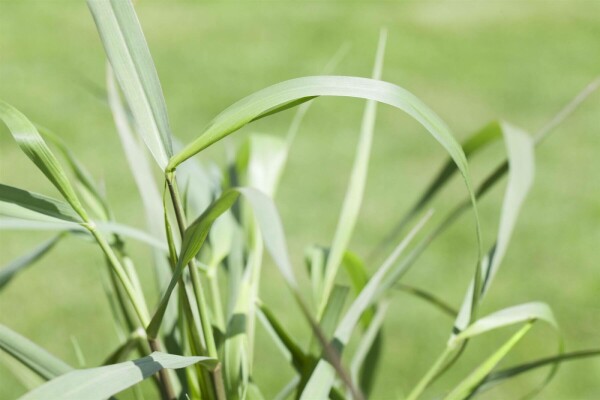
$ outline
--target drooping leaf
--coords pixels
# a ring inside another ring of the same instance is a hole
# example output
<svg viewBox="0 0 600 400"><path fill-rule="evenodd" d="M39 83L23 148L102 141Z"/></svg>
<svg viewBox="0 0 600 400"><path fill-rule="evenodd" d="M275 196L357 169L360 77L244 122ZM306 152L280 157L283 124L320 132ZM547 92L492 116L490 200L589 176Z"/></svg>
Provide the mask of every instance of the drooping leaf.
<svg viewBox="0 0 600 400"><path fill-rule="evenodd" d="M424 209L427 205L440 191L458 171L457 167L454 161L450 158L445 163L438 173L427 187L427 188L405 215L395 224L376 247L373 253L377 253L386 248L397 239L398 235L403 231L406 226L418 213ZM470 136L461 145L467 159L470 159L490 145L502 139L502 121L492 121Z"/></svg>
<svg viewBox="0 0 600 400"><path fill-rule="evenodd" d="M467 328L450 340L450 345L454 345L459 342L496 329L532 320L541 320L546 322L556 330L558 330L558 325L550 307L544 303L538 302L531 302L515 306L506 308L483 317L474 322Z"/></svg>
<svg viewBox="0 0 600 400"><path fill-rule="evenodd" d="M467 163L461 147L456 141L447 127L439 117L417 98L409 92L395 85L385 82L364 78L336 76L318 76L294 79L277 84L256 93L236 103L217 116L201 136L187 146L170 160L167 170L171 171L184 161L228 135L254 120L259 116L279 104L286 103L290 99L304 98L308 96L338 96L362 98L385 103L405 111L423 125L440 143L448 152L457 164L462 174L466 176L470 186L470 181Z"/></svg>
<svg viewBox="0 0 600 400"><path fill-rule="evenodd" d="M502 123L502 130L505 140L510 168L508 182L502 207L499 229L496 242L482 261L482 280L480 299L486 294L497 272L508 247L521 207L533 182L535 165L533 141L528 134L506 123ZM474 283L471 283L455 324L455 329L460 331L467 326L471 318Z"/></svg>
<svg viewBox="0 0 600 400"><path fill-rule="evenodd" d="M158 76L139 22L130 0L88 0L87 2L93 16L105 50L116 77L134 117L137 127L150 151L161 168L165 168L170 157L173 153L172 149L171 134L166 108Z"/></svg>
<svg viewBox="0 0 600 400"><path fill-rule="evenodd" d="M72 371L60 376L24 395L21 400L51 399L56 398L78 400L82 399L91 400L103 400L132 386L166 368L175 369L183 368L198 363L206 368L211 369L217 365L217 360L206 357L191 356L187 357L157 352L155 352L147 356L139 359L101 367Z"/></svg>

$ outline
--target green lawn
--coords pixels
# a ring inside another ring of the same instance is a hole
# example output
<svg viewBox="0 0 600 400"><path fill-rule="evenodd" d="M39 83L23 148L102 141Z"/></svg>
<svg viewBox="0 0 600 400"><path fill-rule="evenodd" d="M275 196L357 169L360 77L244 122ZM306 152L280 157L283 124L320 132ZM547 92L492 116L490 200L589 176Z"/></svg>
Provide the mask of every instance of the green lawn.
<svg viewBox="0 0 600 400"><path fill-rule="evenodd" d="M383 79L403 86L422 98L463 138L492 119L503 118L533 133L600 72L600 1L502 2L238 2L215 3L150 1L140 0L137 8L161 79L174 132L186 143L196 136L215 114L241 97L273 83L298 76L318 74L338 48L348 41L353 46L335 74L369 76L380 26L387 26L389 35ZM536 183L526 203L503 267L484 305L485 312L534 299L548 302L555 311L570 351L600 346L600 280L598 248L600 241L600 93L596 93L538 149ZM84 1L50 1L4 0L0 2L0 98L16 106L30 118L58 132L104 185L119 221L143 227L141 207L123 157L107 106L93 89L104 86L104 53ZM19 276L0 293L0 321L76 365L72 337L78 341L90 366L99 363L117 344L101 283L102 256L96 248L73 238L61 243L51 255ZM293 148L277 200L288 233L298 274L303 273L302 250L311 243L328 244L333 234L357 140L363 103L355 100L319 99L310 111ZM379 112L366 200L352 246L364 257L417 197L445 159L442 149L412 120L383 105ZM374 398L387 399L407 392L442 350L453 321L418 301L398 293L385 326L386 348ZM475 261L473 222L468 214L425 253L405 280L434 291L455 305L459 305ZM600 399L600 359L565 364L541 399ZM0 182L46 193L54 194L2 127L0 131ZM269 399L284 385L291 372L261 330L255 378ZM4 265L49 235L0 231L0 265ZM462 363L438 384L440 390L464 376L472 365L506 337L505 333L473 342ZM508 361L520 361L554 352L552 331L540 326L519 346ZM267 266L263 297L283 319L294 300L286 294L275 267ZM486 247L493 241L503 192L499 186L481 204ZM493 399L510 399L543 379L543 370L523 377L481 397ZM292 114L288 112L245 128L233 142L238 142L250 130L283 135ZM504 154L500 144L473 160L473 176L481 179ZM0 399L12 399L25 391L5 366L0 366ZM465 191L457 179L434 205L442 212ZM134 245L141 274L150 286L151 272L144 246ZM308 337L302 321L288 320L299 338ZM224 144L217 144L207 157L223 162Z"/></svg>

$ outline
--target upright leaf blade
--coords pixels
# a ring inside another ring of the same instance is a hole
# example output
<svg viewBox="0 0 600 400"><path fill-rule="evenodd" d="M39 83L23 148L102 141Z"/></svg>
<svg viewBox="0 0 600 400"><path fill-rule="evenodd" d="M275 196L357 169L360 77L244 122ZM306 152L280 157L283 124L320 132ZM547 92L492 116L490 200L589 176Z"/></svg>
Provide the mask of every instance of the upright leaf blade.
<svg viewBox="0 0 600 400"><path fill-rule="evenodd" d="M148 47L132 4L130 0L87 0L88 4L101 37L106 52L121 88L144 140L159 166L164 169L173 153L172 148L171 133L165 104L157 73L150 54Z"/></svg>
<svg viewBox="0 0 600 400"><path fill-rule="evenodd" d="M397 259L431 216L431 211L417 224L386 260L364 287L351 305L339 324L336 328L333 341L336 344L337 350L341 352L348 343L353 332L361 316L372 304L376 297L379 287L382 283L385 276L392 267ZM326 397L334 382L335 374L331 365L323 359L321 359L312 374L300 398L302 400L322 399Z"/></svg>
<svg viewBox="0 0 600 400"><path fill-rule="evenodd" d="M352 235L362 203L366 182L374 132L377 102L369 99L366 104L361 126L360 137L357 145L355 158L349 182L331 247L326 263L323 289L317 315L320 319L327 304L339 267ZM379 40L375 64L372 75L373 80L381 80L387 35L387 31L382 30Z"/></svg>

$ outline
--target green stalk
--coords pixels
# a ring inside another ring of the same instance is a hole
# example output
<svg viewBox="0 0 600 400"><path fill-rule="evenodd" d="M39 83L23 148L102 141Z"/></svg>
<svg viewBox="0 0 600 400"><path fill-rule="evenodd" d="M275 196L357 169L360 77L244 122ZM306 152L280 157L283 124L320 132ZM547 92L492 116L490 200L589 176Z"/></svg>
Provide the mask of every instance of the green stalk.
<svg viewBox="0 0 600 400"><path fill-rule="evenodd" d="M200 279L197 266L193 258L188 265L191 277L193 289L195 294L203 332L209 357L217 359L219 358L214 337L207 303L200 283ZM166 174L166 179L177 222L182 239L187 226L180 196L177 187L175 176L175 171ZM219 365L212 371L214 387L217 399L226 399L224 385L220 365Z"/></svg>
<svg viewBox="0 0 600 400"><path fill-rule="evenodd" d="M110 245L103 236L97 229L93 221L87 219L84 224L88 231L92 234L106 256L109 263L123 287L131 303L140 322L144 327L148 325L150 321L149 313L142 293L137 291L131 281L127 271ZM167 372L163 369L158 373L161 384L160 387L162 398L170 400L176 398ZM148 339L148 343L152 351L161 351L160 343L155 339ZM134 270L129 270L130 273L137 277Z"/></svg>
<svg viewBox="0 0 600 400"><path fill-rule="evenodd" d="M138 318L143 326L147 326L150 320L149 313L141 294L136 291L129 278L125 269L109 244L91 221L87 221L84 225L92 235L101 248L122 285L126 293L132 304Z"/></svg>

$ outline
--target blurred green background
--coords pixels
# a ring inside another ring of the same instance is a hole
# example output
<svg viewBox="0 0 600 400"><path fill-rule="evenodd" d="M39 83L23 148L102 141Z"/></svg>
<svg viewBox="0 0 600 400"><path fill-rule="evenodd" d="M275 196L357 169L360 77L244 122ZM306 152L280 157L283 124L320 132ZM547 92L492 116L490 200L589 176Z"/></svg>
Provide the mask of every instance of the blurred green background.
<svg viewBox="0 0 600 400"><path fill-rule="evenodd" d="M600 72L600 1L490 2L466 1L384 2L192 2L140 1L137 8L162 82L173 130L185 142L192 140L218 111L251 92L285 79L319 73L333 54L347 41L352 47L335 74L369 76L380 26L388 27L389 35L383 79L408 88L434 109L461 139L492 119L503 118L533 133ZM484 312L535 299L548 302L555 311L570 350L600 347L600 278L598 248L600 241L600 93L596 93L537 150L536 183L523 209L507 257L484 306ZM57 131L103 184L119 221L143 227L141 205L125 163L107 105L94 93L93 86L104 87L104 53L84 1L0 1L0 96L37 122ZM118 344L100 282L103 257L96 248L71 237L37 265L22 273L0 293L0 321L76 365L73 337L79 343L89 365L96 365ZM334 231L358 135L363 102L347 99L319 99L309 112L295 144L277 198L298 273L303 274L302 251L310 243L329 244ZM366 256L417 197L445 159L443 151L415 122L388 107L380 106L366 198L352 246L359 255ZM407 392L443 349L452 321L427 305L398 292L385 325L386 345L373 399L389 399ZM476 258L472 216L466 215L433 245L406 277L406 282L430 289L458 307ZM565 364L541 399L600 399L600 359ZM57 196L2 127L0 131L0 182ZM292 373L260 327L255 377L268 399L278 392ZM262 296L305 343L308 337L303 321L291 319L293 303L274 267L266 268ZM507 331L473 342L461 363L436 386L439 391L457 381L507 336ZM540 324L503 365L555 352L553 332ZM5 264L50 235L46 234L4 231L0 233L0 266ZM485 244L489 245L494 238L503 191L502 184L481 202ZM546 371L538 371L489 392L483 398L510 400L542 380ZM252 125L233 136L238 144L250 130L283 135L293 114L287 112ZM472 160L474 178L481 179L504 155L500 143ZM0 366L0 399L12 399L25 391L6 366ZM434 204L438 219L465 191L457 179ZM152 283L148 252L142 245L131 244L141 273L149 287ZM222 163L225 157L224 144L218 144L203 157Z"/></svg>

